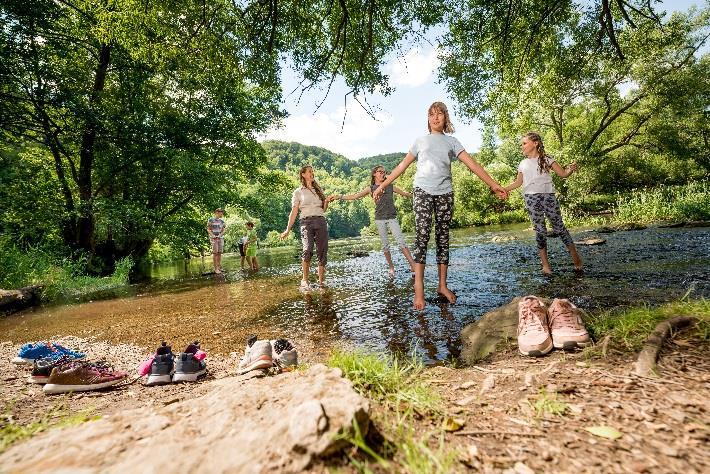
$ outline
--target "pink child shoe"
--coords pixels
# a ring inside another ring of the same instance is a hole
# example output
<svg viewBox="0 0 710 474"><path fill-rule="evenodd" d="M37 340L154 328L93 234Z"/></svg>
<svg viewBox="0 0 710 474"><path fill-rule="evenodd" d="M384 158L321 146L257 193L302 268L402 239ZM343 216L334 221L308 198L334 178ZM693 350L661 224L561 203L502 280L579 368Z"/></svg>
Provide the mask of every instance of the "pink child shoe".
<svg viewBox="0 0 710 474"><path fill-rule="evenodd" d="M547 312L544 303L538 298L534 296L526 296L519 302L518 307L519 320L518 323L518 347L521 354L529 356L541 356L546 354L552 350L553 346L553 342L550 337L547 316Z"/></svg>
<svg viewBox="0 0 710 474"><path fill-rule="evenodd" d="M583 348L592 344L590 337L585 327L581 316L582 312L576 306L566 299L554 299L549 309L549 321L554 347L569 350L567 349Z"/></svg>

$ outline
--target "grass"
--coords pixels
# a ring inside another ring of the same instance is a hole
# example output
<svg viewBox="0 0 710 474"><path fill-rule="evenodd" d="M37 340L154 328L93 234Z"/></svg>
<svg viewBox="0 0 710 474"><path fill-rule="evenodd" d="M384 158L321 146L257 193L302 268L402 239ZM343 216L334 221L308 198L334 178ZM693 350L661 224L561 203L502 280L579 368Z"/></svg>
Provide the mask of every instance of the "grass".
<svg viewBox="0 0 710 474"><path fill-rule="evenodd" d="M27 424L19 424L15 422L11 413L15 402L12 402L6 406L0 419L0 453L2 452L15 442L29 438L39 433L52 428L57 428L77 425L89 421L95 420L101 417L92 414L92 409L84 410L77 412L71 412L63 402L59 402L50 408L37 419Z"/></svg>
<svg viewBox="0 0 710 474"><path fill-rule="evenodd" d="M49 251L38 248L27 250L20 249L7 239L0 239L0 288L13 289L33 285L39 285L43 287L41 299L45 301L66 300L85 294L114 289L128 284L129 273L133 265L133 261L129 258L125 258L117 262L114 273L106 277L98 277L86 275L86 261L82 259L74 260L67 258L59 258Z"/></svg>
<svg viewBox="0 0 710 474"><path fill-rule="evenodd" d="M642 306L620 310L613 310L590 316L586 322L588 328L593 337L598 341L609 335L614 346L629 351L638 351L647 337L660 322L678 316L694 316L700 320L694 329L696 336L706 340L710 340L710 301L702 298L695 300L684 299L680 301L669 303L658 307Z"/></svg>
<svg viewBox="0 0 710 474"><path fill-rule="evenodd" d="M380 402L385 409L376 413L373 420L381 430L387 441L376 449L370 446L358 427L354 426L352 432L340 435L365 455L364 459L349 455L350 465L360 472L372 472L371 466L387 472L428 473L450 473L457 461L457 452L446 447L443 429L425 432L418 430L416 420L422 418L435 419L434 426L440 426L443 418L443 401L421 378L424 368L422 361L414 357L405 359L389 355L372 354L362 350L351 350L335 349L328 362L328 366L340 368L359 393L366 397Z"/></svg>
<svg viewBox="0 0 710 474"><path fill-rule="evenodd" d="M536 418L542 418L547 415L560 416L564 415L569 409L568 405L564 402L558 399L558 394L554 392L550 394L543 387L536 398L533 402L529 401L530 406L535 412Z"/></svg>

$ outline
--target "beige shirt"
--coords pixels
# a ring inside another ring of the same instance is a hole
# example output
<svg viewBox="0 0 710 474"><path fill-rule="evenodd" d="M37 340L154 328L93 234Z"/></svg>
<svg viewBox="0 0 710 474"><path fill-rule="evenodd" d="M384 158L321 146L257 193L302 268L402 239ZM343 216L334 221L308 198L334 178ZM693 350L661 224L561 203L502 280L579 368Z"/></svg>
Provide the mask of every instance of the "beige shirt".
<svg viewBox="0 0 710 474"><path fill-rule="evenodd" d="M308 188L304 187L300 187L293 192L292 199L292 206L298 206L300 213L300 218L316 216L324 216L323 203L315 192Z"/></svg>

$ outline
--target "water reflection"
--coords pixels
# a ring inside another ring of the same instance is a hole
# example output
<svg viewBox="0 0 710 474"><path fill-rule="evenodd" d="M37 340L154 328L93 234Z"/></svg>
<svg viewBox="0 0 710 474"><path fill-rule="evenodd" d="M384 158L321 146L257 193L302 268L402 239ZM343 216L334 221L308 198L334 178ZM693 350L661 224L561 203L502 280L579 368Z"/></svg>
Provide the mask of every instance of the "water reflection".
<svg viewBox="0 0 710 474"><path fill-rule="evenodd" d="M289 337L316 353L326 353L330 346L342 342L395 353L408 353L414 348L426 361L434 362L457 357L460 350L459 330L485 313L517 296L529 294L552 298L565 296L584 309L606 308L647 302L651 304L676 299L692 288L696 296L710 297L710 229L653 229L604 235L608 242L602 246L580 247L586 274L575 275L564 246L556 239L550 240L550 259L556 274L550 278L541 276L533 234L519 226L496 229L471 229L453 232L448 286L457 292L457 305L428 303L423 312L412 311L412 279L402 255L393 254L398 273L391 281L387 276L387 267L375 240L352 239L333 243L328 273L329 288L304 294L298 291L300 265L292 249L264 250L263 265L258 273L239 270L239 256L224 256L225 275L200 276L209 268L208 262L194 261L152 268L150 283L130 286L123 298L33 310L0 320L0 331L12 340L27 341L62 334L93 335L109 340L133 342L151 347L160 337L187 343L190 338L200 338L209 349L228 352L240 349L247 334L255 333L262 337ZM432 263L425 270L426 295L436 295L437 269ZM371 248L365 257L348 257L349 252ZM578 240L590 235L576 231L573 235Z"/></svg>

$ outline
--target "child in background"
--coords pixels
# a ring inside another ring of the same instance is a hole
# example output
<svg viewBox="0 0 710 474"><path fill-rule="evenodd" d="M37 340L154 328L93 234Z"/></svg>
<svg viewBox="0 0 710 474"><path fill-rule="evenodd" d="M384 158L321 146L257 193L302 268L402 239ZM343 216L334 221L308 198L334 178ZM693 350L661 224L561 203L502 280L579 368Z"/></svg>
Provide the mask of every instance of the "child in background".
<svg viewBox="0 0 710 474"><path fill-rule="evenodd" d="M247 232L245 237L244 246L245 254L247 262L250 266L253 271L257 271L259 268L256 255L257 255L257 240L258 240L256 232L254 229L254 223L250 221L246 223Z"/></svg>
<svg viewBox="0 0 710 474"><path fill-rule="evenodd" d="M446 105L441 102L434 102L428 109L428 124L429 134L417 139L404 159L380 185L373 193L373 198L377 201L381 198L386 188L407 169L412 162L418 161L416 174L414 180L414 207L416 236L413 259L415 263L415 292L413 308L417 310L423 309L425 305L424 290L424 275L427 247L430 235L433 214L436 222L435 235L436 239L438 272L439 280L437 293L454 305L457 296L447 287L447 278L449 258L449 228L453 213L454 198L452 185L451 162L457 158L482 180L502 199L507 198L507 193L466 151L457 139L445 134L454 132Z"/></svg>
<svg viewBox="0 0 710 474"><path fill-rule="evenodd" d="M397 212L394 202L394 193L410 198L412 197L412 193L406 192L395 186L389 185L385 190L382 198L376 202L375 215L375 221L382 245L382 249L389 267L389 276L394 277L395 269L389 248L388 233L388 227L408 262L413 273L415 270L415 263L407 246L401 231L397 218ZM345 195L332 195L328 197L329 202L336 200L356 200L368 195L372 195L373 191L386 179L386 171L383 166L378 165L371 171L371 185L358 193Z"/></svg>
<svg viewBox="0 0 710 474"><path fill-rule="evenodd" d="M221 257L224 250L224 235L226 230L226 226L225 222L222 218L224 214L223 209L219 208L214 211L214 217L209 218L206 226L210 240L212 250L214 269L216 274L222 274Z"/></svg>
<svg viewBox="0 0 710 474"><path fill-rule="evenodd" d="M549 263L547 249L547 234L545 216L549 219L555 232L566 246L571 256L576 272L582 272L582 262L569 232L564 225L561 214L559 204L555 196L555 190L550 171L551 170L565 179L578 169L574 162L564 169L551 157L546 154L541 136L537 133L529 132L521 139L521 149L526 158L521 161L515 181L504 188L509 192L523 185L523 198L536 234L536 240L542 265L543 274L548 275L553 274Z"/></svg>

